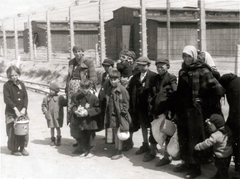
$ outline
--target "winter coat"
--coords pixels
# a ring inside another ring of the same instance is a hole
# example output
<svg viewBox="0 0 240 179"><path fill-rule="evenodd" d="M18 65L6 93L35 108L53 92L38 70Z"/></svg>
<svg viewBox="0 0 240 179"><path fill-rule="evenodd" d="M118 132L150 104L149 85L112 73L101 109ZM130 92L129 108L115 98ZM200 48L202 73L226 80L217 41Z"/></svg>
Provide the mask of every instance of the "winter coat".
<svg viewBox="0 0 240 179"><path fill-rule="evenodd" d="M49 95L45 97L44 98L41 106L42 108L42 112L44 113L45 117L48 121L48 127L52 128L55 127L62 127L63 123L64 115L64 111L63 107L66 106L67 106L67 100L61 95L57 95L53 96Z"/></svg>
<svg viewBox="0 0 240 179"><path fill-rule="evenodd" d="M113 101L115 112L116 112L116 116L119 126L116 127L120 127L121 131L129 131L129 127L131 123L131 119L128 109L129 111L129 95L126 89L119 83L116 88L113 88L113 86L111 86L107 89L106 94L106 110L109 106L109 100L112 93L114 101L114 103ZM106 128L108 128L110 123L111 118L110 120L109 114L107 114L107 109L105 112L105 124Z"/></svg>
<svg viewBox="0 0 240 179"><path fill-rule="evenodd" d="M72 100L74 104L72 108L73 115L72 116L71 123L78 126L80 130L97 130L98 128L97 122L100 117L101 110L99 104L99 100L95 95L88 92L87 93L79 92L80 93L76 93L72 96ZM77 109L79 105L80 105L86 109L88 113L88 116L84 117L77 117L75 113L74 113Z"/></svg>
<svg viewBox="0 0 240 179"><path fill-rule="evenodd" d="M20 111L24 108L26 109L26 113L27 113L28 101L28 95L24 84L22 81L18 80L17 81L21 87L21 89L12 81L10 80L6 82L3 87L3 92L4 102L6 105L5 111L5 115L9 115L15 117L13 118L17 117L13 108L15 107Z"/></svg>

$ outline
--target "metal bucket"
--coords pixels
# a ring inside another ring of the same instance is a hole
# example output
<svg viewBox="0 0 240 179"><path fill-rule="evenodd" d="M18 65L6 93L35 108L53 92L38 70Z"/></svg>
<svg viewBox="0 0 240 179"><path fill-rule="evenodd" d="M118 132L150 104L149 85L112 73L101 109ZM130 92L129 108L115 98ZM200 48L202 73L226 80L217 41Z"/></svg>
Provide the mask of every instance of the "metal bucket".
<svg viewBox="0 0 240 179"><path fill-rule="evenodd" d="M14 131L15 135L21 135L19 136L26 135L29 133L29 121L27 120L20 120L22 121L17 121L14 125Z"/></svg>

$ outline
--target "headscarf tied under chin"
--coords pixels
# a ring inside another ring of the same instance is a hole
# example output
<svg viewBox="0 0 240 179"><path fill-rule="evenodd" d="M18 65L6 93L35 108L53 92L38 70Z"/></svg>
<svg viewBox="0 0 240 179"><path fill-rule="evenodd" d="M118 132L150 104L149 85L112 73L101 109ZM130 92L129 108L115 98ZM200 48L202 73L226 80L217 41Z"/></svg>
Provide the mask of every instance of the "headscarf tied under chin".
<svg viewBox="0 0 240 179"><path fill-rule="evenodd" d="M197 60L197 50L194 46L190 45L188 45L184 47L183 52L184 53L185 53L191 56L192 57L193 57L195 63Z"/></svg>

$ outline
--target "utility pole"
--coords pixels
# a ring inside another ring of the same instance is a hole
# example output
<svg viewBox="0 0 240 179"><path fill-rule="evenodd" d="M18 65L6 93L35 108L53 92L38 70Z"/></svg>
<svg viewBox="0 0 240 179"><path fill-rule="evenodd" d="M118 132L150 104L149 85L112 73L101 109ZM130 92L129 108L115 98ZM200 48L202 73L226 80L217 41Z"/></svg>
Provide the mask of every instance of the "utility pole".
<svg viewBox="0 0 240 179"><path fill-rule="evenodd" d="M104 0L99 0L99 5L98 3L99 9L99 21L100 25L99 23L100 27L100 63L99 61L100 65L106 57L106 53L105 38L105 30L104 23L103 8L103 3L102 1Z"/></svg>
<svg viewBox="0 0 240 179"><path fill-rule="evenodd" d="M14 17L13 20L14 32L15 46L15 58L18 59L18 53L19 55L18 48L18 37L16 23L16 17Z"/></svg>
<svg viewBox="0 0 240 179"><path fill-rule="evenodd" d="M51 31L50 22L49 11L52 9L48 9L46 13L47 27L47 57L49 62L53 61L52 60L52 51L51 36Z"/></svg>
<svg viewBox="0 0 240 179"><path fill-rule="evenodd" d="M73 3L69 8L69 25L70 39L70 50L69 48L70 52L70 57L71 59L75 56L74 55L72 50L75 44L74 39L74 23L72 13Z"/></svg>
<svg viewBox="0 0 240 179"><path fill-rule="evenodd" d="M169 61L170 57L170 45L171 47L170 39L171 35L170 34L171 27L170 29L170 0L167 0L166 3L167 3L166 8L167 6L167 58Z"/></svg>
<svg viewBox="0 0 240 179"><path fill-rule="evenodd" d="M199 47L201 51L206 51L206 22L205 7L205 0L198 0L198 4L200 17L200 23L198 28L199 30L198 29L199 35Z"/></svg>
<svg viewBox="0 0 240 179"><path fill-rule="evenodd" d="M2 25L3 39L3 55L6 59L7 57L7 47L6 36L5 23L5 19L2 20Z"/></svg>
<svg viewBox="0 0 240 179"><path fill-rule="evenodd" d="M140 25L141 32L139 33L141 33L140 38L141 36L140 41L140 48L141 46L140 52L140 56L144 56L146 57L148 56L147 49L147 34L146 19L146 13L145 0L140 0L141 11L140 22L141 22Z"/></svg>
<svg viewBox="0 0 240 179"><path fill-rule="evenodd" d="M33 41L32 30L31 17L32 13L31 12L28 16L28 22L29 36L29 54L30 56L29 57L31 62L33 59Z"/></svg>

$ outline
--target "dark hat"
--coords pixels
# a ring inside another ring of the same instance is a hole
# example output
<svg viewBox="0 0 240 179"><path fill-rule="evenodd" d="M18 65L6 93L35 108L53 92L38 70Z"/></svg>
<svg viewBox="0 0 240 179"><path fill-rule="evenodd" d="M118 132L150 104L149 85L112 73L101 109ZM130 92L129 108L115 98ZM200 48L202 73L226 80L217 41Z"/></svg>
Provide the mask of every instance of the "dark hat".
<svg viewBox="0 0 240 179"><path fill-rule="evenodd" d="M111 59L105 59L102 64L103 65L108 65L113 67L114 65L114 61Z"/></svg>
<svg viewBox="0 0 240 179"><path fill-rule="evenodd" d="M151 64L151 60L147 57L139 57L136 61L137 65L138 64L148 65Z"/></svg>
<svg viewBox="0 0 240 179"><path fill-rule="evenodd" d="M224 126L225 126L225 121L223 117L221 115L217 114L212 114L210 117L210 122L214 124L216 127L218 129Z"/></svg>
<svg viewBox="0 0 240 179"><path fill-rule="evenodd" d="M52 90L57 92L57 94L60 90L59 86L55 83L50 83L49 89L50 88Z"/></svg>
<svg viewBox="0 0 240 179"><path fill-rule="evenodd" d="M84 52L84 50L78 46L74 46L72 50L73 50L73 52L77 51L81 51Z"/></svg>
<svg viewBox="0 0 240 179"><path fill-rule="evenodd" d="M158 58L155 63L156 66L158 63L162 63L168 65L166 66L170 66L169 60L167 59Z"/></svg>

